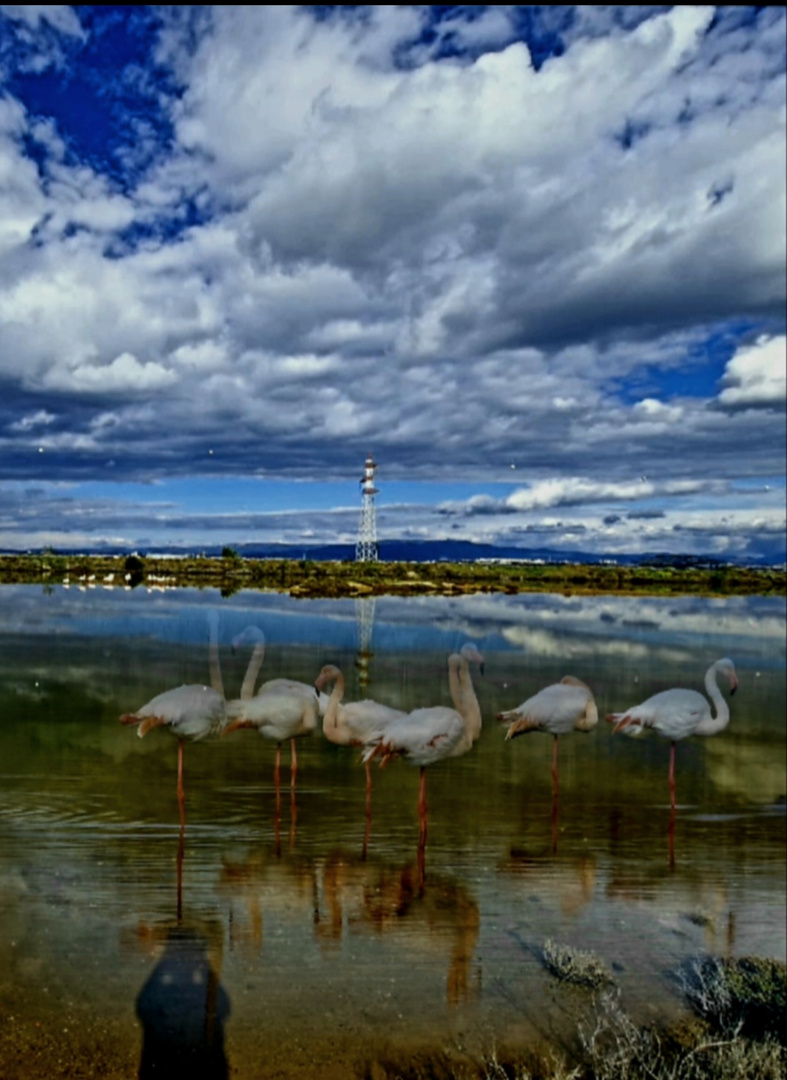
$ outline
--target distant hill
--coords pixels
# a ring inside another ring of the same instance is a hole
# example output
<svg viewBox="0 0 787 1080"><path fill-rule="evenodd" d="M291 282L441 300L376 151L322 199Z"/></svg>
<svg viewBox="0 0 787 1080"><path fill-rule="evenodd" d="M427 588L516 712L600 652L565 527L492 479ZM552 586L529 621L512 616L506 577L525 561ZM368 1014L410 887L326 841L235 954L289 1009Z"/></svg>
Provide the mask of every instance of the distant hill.
<svg viewBox="0 0 787 1080"><path fill-rule="evenodd" d="M380 561L436 562L471 562L483 560L541 561L549 563L577 563L591 565L607 562L622 565L658 565L676 567L712 567L721 565L762 566L784 565L784 551L768 550L742 558L722 560L714 556L695 556L661 552L604 556L581 550L560 551L548 548L525 548L501 545L481 544L460 540L384 540L379 543ZM234 551L246 558L290 559L322 561L354 560L355 544L296 545L251 543L231 545ZM156 545L139 554L157 554L179 556L203 555L217 557L222 555L223 545L210 545L194 549L162 545ZM98 545L91 550L58 548L58 554L129 554L130 548Z"/></svg>

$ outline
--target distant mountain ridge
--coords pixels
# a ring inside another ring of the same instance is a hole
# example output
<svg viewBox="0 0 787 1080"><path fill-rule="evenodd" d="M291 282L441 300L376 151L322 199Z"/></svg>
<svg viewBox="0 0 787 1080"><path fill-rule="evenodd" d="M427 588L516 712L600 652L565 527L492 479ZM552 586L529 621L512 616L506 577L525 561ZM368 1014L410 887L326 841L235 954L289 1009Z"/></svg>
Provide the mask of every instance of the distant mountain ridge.
<svg viewBox="0 0 787 1080"><path fill-rule="evenodd" d="M785 553L774 548L738 558L659 552L632 554L601 555L581 550L559 550L547 548L524 548L508 545L483 544L462 540L385 540L379 542L380 562L473 562L481 560L504 560L529 562L594 564L609 563L620 565L660 565L674 567L711 567L725 565L761 567L784 565ZM171 545L154 545L145 550L136 550L139 555L205 556L218 557L228 548L245 558L339 561L355 560L355 544L304 545L249 543L233 545L211 545L189 548ZM98 545L90 549L56 548L57 554L130 554L133 548L115 545ZM6 554L19 554L8 550Z"/></svg>

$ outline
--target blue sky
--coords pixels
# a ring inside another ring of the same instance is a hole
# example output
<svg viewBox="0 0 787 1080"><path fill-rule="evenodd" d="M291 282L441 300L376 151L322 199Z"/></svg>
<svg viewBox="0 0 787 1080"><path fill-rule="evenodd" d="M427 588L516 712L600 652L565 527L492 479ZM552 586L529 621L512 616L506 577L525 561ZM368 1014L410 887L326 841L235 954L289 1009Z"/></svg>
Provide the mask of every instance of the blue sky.
<svg viewBox="0 0 787 1080"><path fill-rule="evenodd" d="M351 542L357 530L360 474L368 450L378 460L380 538L446 538L611 554L662 551L737 557L785 558L785 41L785 9L686 7L77 7L0 5L0 548L76 547Z"/></svg>

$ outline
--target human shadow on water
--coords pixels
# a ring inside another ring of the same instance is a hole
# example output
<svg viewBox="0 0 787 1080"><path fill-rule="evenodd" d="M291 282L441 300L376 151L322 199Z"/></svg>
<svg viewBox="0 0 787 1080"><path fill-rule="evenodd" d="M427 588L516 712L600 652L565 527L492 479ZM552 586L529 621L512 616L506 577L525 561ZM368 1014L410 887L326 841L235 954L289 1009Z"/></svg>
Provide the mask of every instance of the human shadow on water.
<svg viewBox="0 0 787 1080"><path fill-rule="evenodd" d="M224 1024L230 1013L230 1001L209 961L207 939L193 930L180 926L169 930L163 954L140 991L136 1001L136 1014L143 1027L143 1042L139 1074L140 1080L145 1080L170 1074L189 1076L190 1080L227 1080L229 1070L224 1044Z"/></svg>
<svg viewBox="0 0 787 1080"><path fill-rule="evenodd" d="M146 928L144 936L146 940L163 942L163 951L136 999L136 1013L144 1031L139 1074L140 1080L148 1080L165 1075L188 1075L190 1080L228 1080L229 1069L224 1047L224 1025L230 1013L230 1000L211 962L210 936L183 922L183 867L185 852L185 825L182 820L177 851L177 896L176 923L165 928Z"/></svg>

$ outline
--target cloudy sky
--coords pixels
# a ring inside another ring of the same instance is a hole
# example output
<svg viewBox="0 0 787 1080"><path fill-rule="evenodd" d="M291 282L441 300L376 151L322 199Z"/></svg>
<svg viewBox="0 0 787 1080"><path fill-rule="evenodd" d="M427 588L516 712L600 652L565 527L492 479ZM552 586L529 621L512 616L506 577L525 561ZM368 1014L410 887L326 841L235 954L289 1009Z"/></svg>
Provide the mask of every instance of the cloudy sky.
<svg viewBox="0 0 787 1080"><path fill-rule="evenodd" d="M661 551L785 559L786 9L635 7L81 7L0 5L0 548L203 545L280 541L302 544L355 539L364 455L378 460L380 538L445 538L602 553Z"/></svg>

